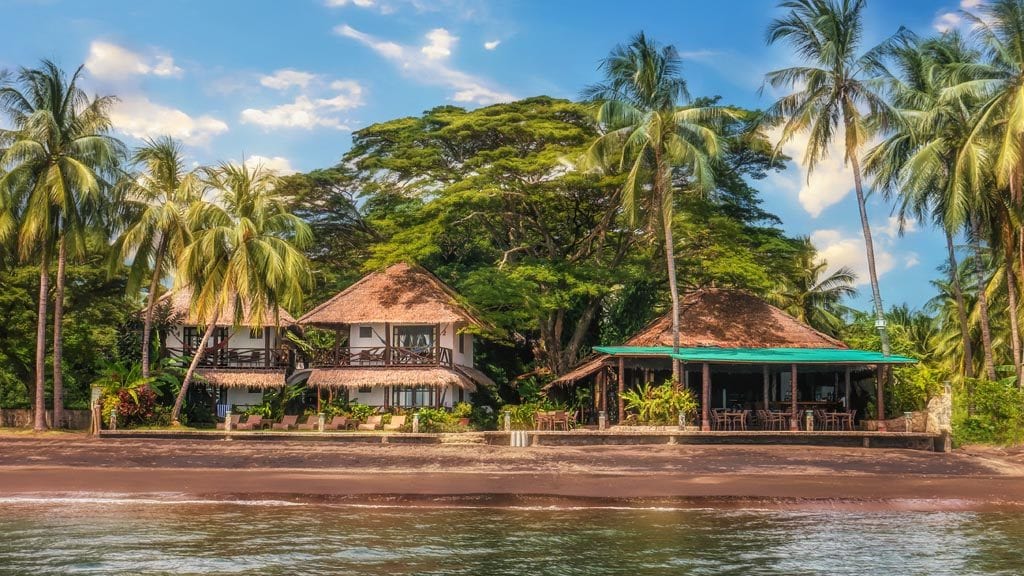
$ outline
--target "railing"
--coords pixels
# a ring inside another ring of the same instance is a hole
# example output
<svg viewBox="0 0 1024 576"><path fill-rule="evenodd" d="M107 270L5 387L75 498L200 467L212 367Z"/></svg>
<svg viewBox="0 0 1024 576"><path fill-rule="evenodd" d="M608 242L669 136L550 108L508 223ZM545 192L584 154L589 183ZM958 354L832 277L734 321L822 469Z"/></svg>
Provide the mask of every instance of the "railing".
<svg viewBox="0 0 1024 576"><path fill-rule="evenodd" d="M290 353L289 349L243 348L216 348L208 347L202 355L198 367L203 368L232 369L286 369L290 364ZM183 366L187 366L192 360L195 350L187 348L168 348L167 352L170 358L179 360Z"/></svg>
<svg viewBox="0 0 1024 576"><path fill-rule="evenodd" d="M452 366L452 350L447 348L424 347L420 348L409 348L394 346L380 346L376 347L345 347L315 350L311 359L313 367L349 367L422 366Z"/></svg>

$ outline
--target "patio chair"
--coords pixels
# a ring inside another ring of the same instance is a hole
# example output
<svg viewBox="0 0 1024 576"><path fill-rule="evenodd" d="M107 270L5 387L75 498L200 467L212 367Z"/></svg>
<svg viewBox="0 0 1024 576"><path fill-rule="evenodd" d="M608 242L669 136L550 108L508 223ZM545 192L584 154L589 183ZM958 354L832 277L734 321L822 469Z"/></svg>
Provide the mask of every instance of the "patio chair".
<svg viewBox="0 0 1024 576"><path fill-rule="evenodd" d="M835 431L839 429L839 421L842 413L836 412L829 412L822 410L820 414L820 418L822 419L823 429ZM819 413L815 413L815 419L819 418Z"/></svg>
<svg viewBox="0 0 1024 576"><path fill-rule="evenodd" d="M712 428L715 430L725 430L727 427L727 422L724 409L714 409L711 414L712 418Z"/></svg>
<svg viewBox="0 0 1024 576"><path fill-rule="evenodd" d="M356 422L352 420L347 416L336 415L329 422L325 424L325 430L331 430L354 429Z"/></svg>
<svg viewBox="0 0 1024 576"><path fill-rule="evenodd" d="M856 413L856 410L851 410L849 411L836 413L837 429L848 430L852 432Z"/></svg>
<svg viewBox="0 0 1024 576"><path fill-rule="evenodd" d="M382 425L383 430L398 430L405 425L407 416L403 415L394 415L391 419L390 423Z"/></svg>
<svg viewBox="0 0 1024 576"><path fill-rule="evenodd" d="M272 430L289 430L296 427L299 415L282 415L280 421L272 424Z"/></svg>
<svg viewBox="0 0 1024 576"><path fill-rule="evenodd" d="M538 411L535 416L535 424L536 430L540 430L551 429L552 424L551 421L551 417L552 413L543 411Z"/></svg>
<svg viewBox="0 0 1024 576"><path fill-rule="evenodd" d="M238 425L241 419L242 414L232 414L230 420L232 430L233 429L238 429ZM225 429L225 425L223 421L216 424L216 429Z"/></svg>
<svg viewBox="0 0 1024 576"><path fill-rule="evenodd" d="M252 415L247 418L245 422L239 423L237 426L239 430L257 430L261 428L264 424L263 419L261 415Z"/></svg>
<svg viewBox="0 0 1024 576"><path fill-rule="evenodd" d="M306 423L297 424L296 428L300 430L315 430L318 428L319 420L318 416L314 414L310 414L307 418Z"/></svg>
<svg viewBox="0 0 1024 576"><path fill-rule="evenodd" d="M358 424L358 430L367 430L371 431L376 430L381 426L382 416L378 415L374 415L367 418L366 423Z"/></svg>
<svg viewBox="0 0 1024 576"><path fill-rule="evenodd" d="M564 431L568 431L568 417L565 411L554 411L549 420L551 430L555 430L560 428Z"/></svg>

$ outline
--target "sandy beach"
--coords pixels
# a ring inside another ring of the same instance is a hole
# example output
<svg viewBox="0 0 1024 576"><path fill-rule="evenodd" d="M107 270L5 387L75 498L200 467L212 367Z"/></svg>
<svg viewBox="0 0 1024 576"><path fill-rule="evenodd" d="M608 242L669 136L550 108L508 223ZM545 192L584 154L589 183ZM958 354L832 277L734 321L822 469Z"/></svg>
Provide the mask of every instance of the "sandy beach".
<svg viewBox="0 0 1024 576"><path fill-rule="evenodd" d="M459 504L539 504L557 502L585 505L735 505L935 509L987 509L1024 506L1024 452L975 448L944 454L905 450L770 446L621 446L512 448L481 445L340 445L294 442L236 442L193 440L101 440L71 434L58 436L14 435L0 438L0 496L56 496L72 494L167 495L221 499L273 498L358 503Z"/></svg>

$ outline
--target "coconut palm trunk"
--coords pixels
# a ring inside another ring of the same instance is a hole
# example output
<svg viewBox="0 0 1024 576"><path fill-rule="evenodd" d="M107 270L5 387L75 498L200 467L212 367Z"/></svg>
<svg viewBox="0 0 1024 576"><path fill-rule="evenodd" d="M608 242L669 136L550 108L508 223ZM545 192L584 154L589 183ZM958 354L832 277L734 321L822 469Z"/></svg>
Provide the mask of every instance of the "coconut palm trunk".
<svg viewBox="0 0 1024 576"><path fill-rule="evenodd" d="M180 425L179 417L192 380L194 376L206 347L206 345L216 328L219 313L215 313L204 333L197 347L192 360L183 380L182 384L174 404L171 415L171 420L174 425Z"/></svg>
<svg viewBox="0 0 1024 576"><path fill-rule="evenodd" d="M43 431L47 428L46 419L45 385L46 355L47 304L48 300L49 282L48 257L45 244L42 251L40 266L40 281L38 309L35 362L35 388L34 411L34 431Z"/></svg>
<svg viewBox="0 0 1024 576"><path fill-rule="evenodd" d="M154 268L149 288L143 328L141 357L142 373L142 378L148 378L150 374L150 358L152 331L153 320L157 298L156 294L159 286L160 278L160 263L162 263L166 249L166 241L161 239L157 249L155 260L157 264Z"/></svg>
<svg viewBox="0 0 1024 576"><path fill-rule="evenodd" d="M63 390L62 367L62 332L66 263L67 258L66 249L66 239L62 237L59 241L58 256L58 263L55 284L53 330L53 412L51 425L55 428L63 428Z"/></svg>
<svg viewBox="0 0 1024 576"><path fill-rule="evenodd" d="M1008 213L1001 224L1002 242L1004 249L1004 264L1008 302L1008 311L1011 333L1011 348L1013 356L1013 363L1018 387L1024 387L1022 380L1022 369L1021 346L1018 311L1018 285L1015 267L1016 262L1013 243L1014 235Z"/></svg>
<svg viewBox="0 0 1024 576"><path fill-rule="evenodd" d="M867 212L865 196L863 191L861 171L859 161L855 152L850 157L851 167L853 171L856 197L858 205L866 253L871 289L876 321L879 331L883 356L888 356L891 352L887 327L885 323L884 310L880 292L872 237Z"/></svg>
<svg viewBox="0 0 1024 576"><path fill-rule="evenodd" d="M985 287L986 283L983 268L983 254L980 246L981 228L977 215L972 213L970 217L972 242L974 257L973 267L978 283L978 307L981 326L981 332L984 357L984 365L987 378L993 381L996 377L988 303Z"/></svg>
<svg viewBox="0 0 1024 576"><path fill-rule="evenodd" d="M963 365L964 375L968 378L974 378L973 355L967 311L959 278L958 267L952 235L946 230L945 234L950 271L950 279L955 298L963 346Z"/></svg>
<svg viewBox="0 0 1024 576"><path fill-rule="evenodd" d="M676 265L674 251L674 237L672 227L672 208L671 185L668 175L669 167L664 165L659 160L657 164L658 172L655 177L655 186L660 189L655 193L661 204L662 220L664 232L666 263L672 309L672 323L673 353L678 355L680 347L680 301L676 270ZM673 359L672 364L672 380L676 384L682 382L679 362Z"/></svg>

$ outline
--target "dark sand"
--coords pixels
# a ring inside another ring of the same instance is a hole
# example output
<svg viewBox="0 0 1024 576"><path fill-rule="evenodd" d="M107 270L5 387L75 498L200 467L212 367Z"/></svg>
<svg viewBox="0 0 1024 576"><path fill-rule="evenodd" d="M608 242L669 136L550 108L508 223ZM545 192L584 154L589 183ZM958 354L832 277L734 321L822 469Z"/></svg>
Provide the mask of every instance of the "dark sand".
<svg viewBox="0 0 1024 576"><path fill-rule="evenodd" d="M266 498L427 505L499 505L520 504L744 506L826 508L959 510L1024 509L1024 452L976 448L946 454L907 450L781 446L711 446L677 445L514 448L483 445L369 445L287 442L234 442L215 440L93 439L78 435L38 436L22 434L0 437L0 496L59 496L71 494L165 495L222 499Z"/></svg>

